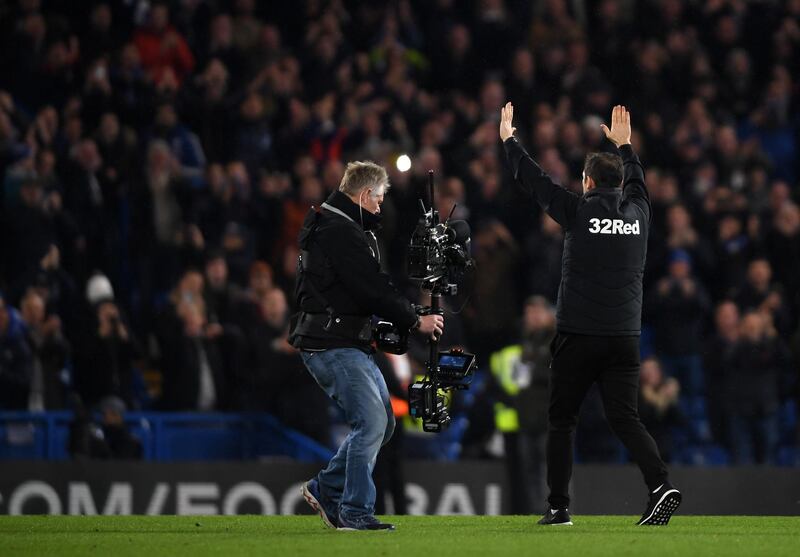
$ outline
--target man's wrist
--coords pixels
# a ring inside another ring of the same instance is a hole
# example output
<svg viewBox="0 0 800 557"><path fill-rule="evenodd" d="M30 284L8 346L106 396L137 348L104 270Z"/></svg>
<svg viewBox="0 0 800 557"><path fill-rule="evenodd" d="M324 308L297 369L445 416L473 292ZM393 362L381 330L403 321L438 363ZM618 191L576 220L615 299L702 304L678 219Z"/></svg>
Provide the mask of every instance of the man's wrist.
<svg viewBox="0 0 800 557"><path fill-rule="evenodd" d="M411 330L418 330L420 327L422 323L422 318L418 314L416 322L412 325Z"/></svg>

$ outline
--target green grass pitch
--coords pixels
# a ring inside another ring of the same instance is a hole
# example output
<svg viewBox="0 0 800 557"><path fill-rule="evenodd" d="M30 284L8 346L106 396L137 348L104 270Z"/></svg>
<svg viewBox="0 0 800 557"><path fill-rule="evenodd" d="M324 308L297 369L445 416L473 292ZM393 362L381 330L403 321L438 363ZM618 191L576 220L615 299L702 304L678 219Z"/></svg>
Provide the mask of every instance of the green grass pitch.
<svg viewBox="0 0 800 557"><path fill-rule="evenodd" d="M208 555L241 556L259 555L355 557L359 556L454 557L499 555L508 556L542 555L547 557L600 555L619 556L675 555L683 557L706 556L800 555L800 517L717 517L676 515L668 527L635 527L633 516L575 516L573 527L539 527L533 517L462 517L389 517L397 526L396 532L339 532L325 528L317 516L232 516L228 517L142 516L40 516L0 517L0 556L71 556L75 555L152 557L158 555L202 557Z"/></svg>

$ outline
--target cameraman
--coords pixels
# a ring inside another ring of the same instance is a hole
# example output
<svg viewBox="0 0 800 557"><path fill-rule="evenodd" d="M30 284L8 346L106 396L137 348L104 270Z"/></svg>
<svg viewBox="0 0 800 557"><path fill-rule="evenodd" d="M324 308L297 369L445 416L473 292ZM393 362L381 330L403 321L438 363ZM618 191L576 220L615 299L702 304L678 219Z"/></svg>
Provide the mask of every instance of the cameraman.
<svg viewBox="0 0 800 557"><path fill-rule="evenodd" d="M667 469L652 438L641 423L638 413L639 339L641 329L642 283L652 211L641 165L630 144L630 115L623 105L613 108L611 129L601 126L606 136L619 150L621 156L604 153L589 153L584 164L582 197L556 185L532 159L513 136L513 106L508 102L502 110L499 132L515 179L531 192L541 206L565 231L564 252L557 307L557 333L551 344L551 379L547 449L548 479L550 509L538 523L543 525L572 524L568 509L574 433L581 404L593 383L598 381L608 422L643 473L650 492L648 506L638 524L665 525L680 502L682 494L669 483Z"/></svg>
<svg viewBox="0 0 800 557"><path fill-rule="evenodd" d="M391 437L395 424L386 384L373 358L371 324L372 315L378 315L391 321L402 331L416 330L429 335L441 335L444 323L440 315L417 316L412 304L397 292L388 275L380 271L380 255L374 232L380 225L380 208L389 185L386 169L371 162L353 162L348 164L338 190L331 195L318 212L311 208L299 236L300 249L296 295L299 312L293 319L290 341L300 352L304 363L319 385L343 410L352 430L324 471L304 485L302 491L306 500L330 527L357 530L375 530L394 529L392 525L379 522L374 516L376 492L371 474L380 448Z"/></svg>

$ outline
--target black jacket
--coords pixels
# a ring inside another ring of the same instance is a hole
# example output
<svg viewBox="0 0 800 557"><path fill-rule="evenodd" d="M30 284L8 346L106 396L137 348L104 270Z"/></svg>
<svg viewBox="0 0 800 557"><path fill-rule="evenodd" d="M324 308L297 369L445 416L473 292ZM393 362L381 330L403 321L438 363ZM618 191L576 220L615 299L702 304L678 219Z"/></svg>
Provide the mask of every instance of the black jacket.
<svg viewBox="0 0 800 557"><path fill-rule="evenodd" d="M201 385L202 361L201 348L210 368L214 386L215 399L215 410L229 410L228 382L224 372L224 364L217 341L205 338L193 338L181 332L173 336L168 344L163 347L163 376L162 397L160 403L162 409L172 411L197 411Z"/></svg>
<svg viewBox="0 0 800 557"><path fill-rule="evenodd" d="M622 188L597 187L581 196L555 184L550 178L532 159L513 136L503 143L515 179L531 192L542 208L565 229L565 236L561 282L558 295L557 314L558 332L604 336L637 336L641 333L642 285L650 221L652 213L641 164L629 144L619 149L624 162L624 179Z"/></svg>
<svg viewBox="0 0 800 557"><path fill-rule="evenodd" d="M646 307L646 320L654 325L656 348L657 352L665 356L682 356L699 354L702 350L701 342L705 318L711 306L711 301L703 286L693 278L694 292L688 295L677 281L671 281L669 289L663 294L654 288L648 296Z"/></svg>
<svg viewBox="0 0 800 557"><path fill-rule="evenodd" d="M87 407L91 407L100 402L106 396L113 395L122 399L130 409L138 406L134 392L133 377L133 362L137 353L137 346L131 338L125 339L116 336L102 337L95 333L82 339L75 353L74 369L75 373L75 387Z"/></svg>
<svg viewBox="0 0 800 557"><path fill-rule="evenodd" d="M399 293L391 282L389 275L380 270L380 255L373 231L379 227L380 217L362 209L342 193L337 191L330 196L320 211L309 210L299 236L303 269L298 271L296 291L297 305L301 312L293 321L291 335L295 347L303 349L315 349L353 347L368 349L371 341L363 335L359 340L357 330L361 324L366 326L373 315L389 320L402 330L408 330L416 323L417 317L412 304ZM326 331L322 326L327 320L326 303L342 323L335 323Z"/></svg>
<svg viewBox="0 0 800 557"><path fill-rule="evenodd" d="M777 412L787 393L791 393L794 380L790 353L780 338L766 338L758 342L754 342L742 339L734 345L724 384L725 396L725 408L729 413L742 416L763 416Z"/></svg>

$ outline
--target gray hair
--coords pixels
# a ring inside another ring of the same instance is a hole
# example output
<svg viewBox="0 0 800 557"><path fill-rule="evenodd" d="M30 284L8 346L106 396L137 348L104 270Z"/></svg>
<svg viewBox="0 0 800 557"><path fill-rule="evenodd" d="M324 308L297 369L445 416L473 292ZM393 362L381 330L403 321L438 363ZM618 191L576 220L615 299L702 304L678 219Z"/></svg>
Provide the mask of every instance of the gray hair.
<svg viewBox="0 0 800 557"><path fill-rule="evenodd" d="M347 164L347 165L338 190L348 195L353 195L357 194L365 188L370 187L383 187L385 192L389 187L389 179L385 168L371 161L355 161Z"/></svg>

